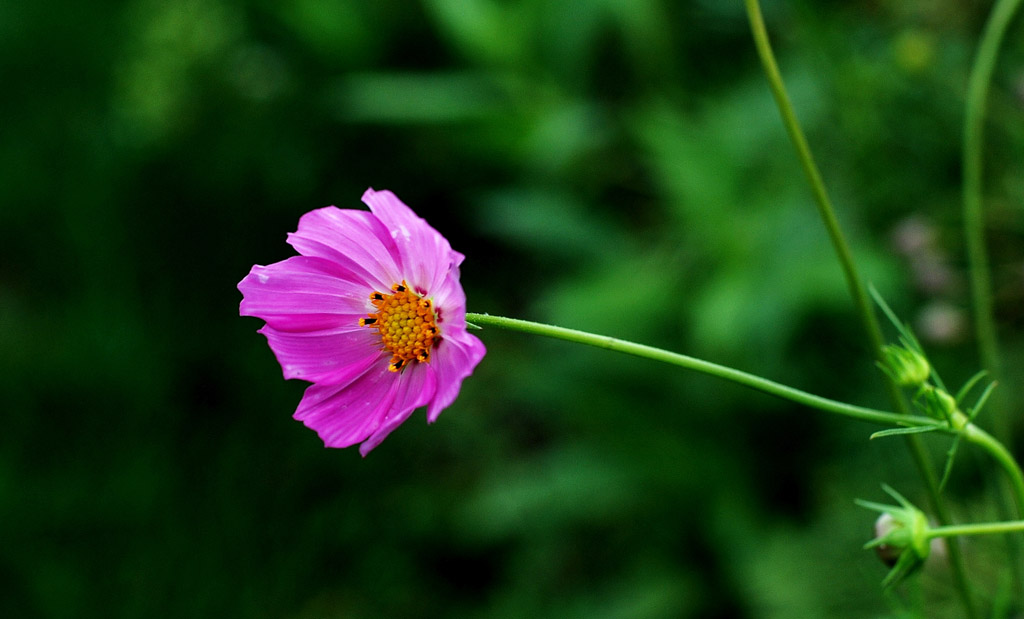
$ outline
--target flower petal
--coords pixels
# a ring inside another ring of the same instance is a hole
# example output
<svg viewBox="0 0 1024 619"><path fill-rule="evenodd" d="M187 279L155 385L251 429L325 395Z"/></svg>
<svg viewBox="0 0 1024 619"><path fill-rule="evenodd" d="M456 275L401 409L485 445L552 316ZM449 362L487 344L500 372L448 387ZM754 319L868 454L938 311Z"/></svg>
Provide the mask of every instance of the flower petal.
<svg viewBox="0 0 1024 619"><path fill-rule="evenodd" d="M288 243L303 255L321 257L337 263L367 282L376 290L388 290L393 284L401 281L402 267L399 250L389 231L379 219L364 211L344 210L331 206L314 210L301 216L297 232L288 235Z"/></svg>
<svg viewBox="0 0 1024 619"><path fill-rule="evenodd" d="M308 427L316 431L327 447L347 447L365 440L380 426L394 400L398 385L396 374L388 371L386 364L376 364L349 382L338 384L315 383L307 388L293 418L301 421Z"/></svg>
<svg viewBox="0 0 1024 619"><path fill-rule="evenodd" d="M376 330L358 326L306 332L294 332L280 331L268 325L258 331L265 336L280 365L285 379L300 379L312 382L341 383L341 377L350 374L352 366L362 367L379 358L383 366L389 355L381 349L379 334Z"/></svg>
<svg viewBox="0 0 1024 619"><path fill-rule="evenodd" d="M270 266L255 266L237 286L243 295L239 313L259 317L268 323L261 329L287 377L312 381L293 416L317 432L327 447L345 447L361 442L360 452L365 456L421 406L427 406L430 423L456 398L462 383L486 353L483 344L465 330L465 296L458 279L463 255L452 250L448 241L389 191L376 192L370 188L363 197L371 212L321 208L304 215L287 241L301 254ZM431 299L437 312L441 339L428 362L414 362L398 373L388 371L390 351L383 350L379 333L358 325L359 319L373 312L370 292L387 290L403 280L415 291Z"/></svg>
<svg viewBox="0 0 1024 619"><path fill-rule="evenodd" d="M352 380L340 385L316 383L308 387L294 416L316 431L327 447L346 447L365 440L359 448L364 457L388 435L409 417L415 409L425 404L433 395L436 381L433 371L427 366L415 366L404 372L398 374L387 371L385 365L382 371L372 367Z"/></svg>
<svg viewBox="0 0 1024 619"><path fill-rule="evenodd" d="M437 376L437 386L436 395L429 405L427 415L428 423L433 423L444 409L454 401L458 394L463 380L470 375L486 353L485 347L479 339L472 335L463 332L460 337L446 335L441 342L432 353L430 363Z"/></svg>
<svg viewBox="0 0 1024 619"><path fill-rule="evenodd" d="M380 427L364 442L360 446L360 452L364 457L395 429L409 417L415 409L425 405L435 394L437 381L435 373L429 365L417 364L402 372L398 382L398 388L395 394L395 398L391 405L391 409Z"/></svg>
<svg viewBox="0 0 1024 619"><path fill-rule="evenodd" d="M441 281L440 285L430 292L438 315L438 321L443 334L455 329L465 332L465 313L466 299L465 294L458 280L458 269L454 268L452 272Z"/></svg>
<svg viewBox="0 0 1024 619"><path fill-rule="evenodd" d="M371 188L364 193L362 200L369 206L371 211L387 228L400 254L403 268L402 275L409 285L419 292L431 292L438 286L451 268L461 263L465 256L453 251L447 240L424 220L417 215L390 191L376 191Z"/></svg>
<svg viewBox="0 0 1024 619"><path fill-rule="evenodd" d="M353 325L371 309L369 301L370 286L345 279L351 275L331 261L316 257L295 256L268 266L255 265L250 272L237 286L244 296L240 306L240 314L262 318L270 326L281 331L308 331L334 328L345 325Z"/></svg>

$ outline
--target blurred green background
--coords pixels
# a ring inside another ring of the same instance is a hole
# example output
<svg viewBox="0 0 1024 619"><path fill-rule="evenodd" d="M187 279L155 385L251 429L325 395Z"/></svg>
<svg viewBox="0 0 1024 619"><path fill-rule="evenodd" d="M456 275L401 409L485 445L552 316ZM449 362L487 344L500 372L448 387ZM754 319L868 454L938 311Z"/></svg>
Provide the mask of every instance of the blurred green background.
<svg viewBox="0 0 1024 619"><path fill-rule="evenodd" d="M925 601L928 616L958 615L943 564L927 567L921 584L887 597L879 589L885 569L863 545L874 517L852 499L883 500L882 481L923 505L921 486L900 440L867 441L873 426L831 418L719 381L636 359L490 329L480 334L490 350L456 403L431 427L419 412L364 460L356 450L324 450L316 435L291 418L305 384L285 381L253 318L239 318L236 284L250 268L292 255L284 240L304 212L328 204L355 209L366 186L393 190L468 255L462 274L471 309L593 330L700 356L857 404L888 407L837 266L758 66L741 2L718 0L287 0L135 0L100 4L0 2L0 435L0 615L7 617L874 617ZM864 273L917 329L949 383L958 384L977 370L959 220L963 87L989 2L766 1L764 9L787 82ZM1003 391L1011 414L1021 415L1024 302L1024 28L1011 29L994 79L987 130L986 198L996 294L1008 369ZM964 449L948 493L959 520L996 518L990 462ZM969 543L967 565L986 605L999 588L1000 540ZM937 462L949 442L932 438Z"/></svg>

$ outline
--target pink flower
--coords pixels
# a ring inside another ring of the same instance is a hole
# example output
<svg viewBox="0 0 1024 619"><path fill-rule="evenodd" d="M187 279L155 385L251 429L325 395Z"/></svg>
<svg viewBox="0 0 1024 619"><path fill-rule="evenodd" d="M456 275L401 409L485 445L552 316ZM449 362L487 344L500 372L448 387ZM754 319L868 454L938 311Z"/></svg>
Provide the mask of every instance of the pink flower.
<svg viewBox="0 0 1024 619"><path fill-rule="evenodd" d="M459 266L465 257L452 249L448 241L390 192L368 189L362 197L371 212L324 207L305 214L287 241L301 254L267 266L256 265L238 286L243 295L239 314L261 318L267 323L259 332L265 335L287 379L298 378L311 382L293 416L318 433L327 447L345 447L361 442L360 451L364 457L419 407L427 406L427 421L432 424L458 394L463 379L470 375L485 353L484 345L466 330L464 293L459 281Z"/></svg>

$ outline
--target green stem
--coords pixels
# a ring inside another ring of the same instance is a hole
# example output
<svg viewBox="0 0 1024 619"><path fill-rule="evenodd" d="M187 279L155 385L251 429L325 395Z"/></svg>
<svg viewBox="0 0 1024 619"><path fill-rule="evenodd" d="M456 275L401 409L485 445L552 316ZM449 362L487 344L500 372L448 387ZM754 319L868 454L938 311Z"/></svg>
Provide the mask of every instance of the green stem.
<svg viewBox="0 0 1024 619"><path fill-rule="evenodd" d="M929 538L934 538L1004 533L1024 531L1024 521L1019 520L1015 521L988 523L978 523L966 525L958 525L938 527L930 529L927 534Z"/></svg>
<svg viewBox="0 0 1024 619"><path fill-rule="evenodd" d="M1007 475L1011 484L1016 501L1018 516L1024 516L1024 474L1014 458L1004 445L982 429L972 424L967 424L960 434L968 441L975 444L989 452L1003 468Z"/></svg>
<svg viewBox="0 0 1024 619"><path fill-rule="evenodd" d="M968 82L966 95L963 155L963 213L976 333L982 366L998 380L1000 361L993 309L991 283L986 249L982 209L983 143L986 101L1000 46L1010 22L1021 4L1021 0L997 0L986 24ZM1004 413L999 415L997 433L1004 441L1009 432L1009 421Z"/></svg>
<svg viewBox="0 0 1024 619"><path fill-rule="evenodd" d="M963 217L967 259L970 273L970 284L976 334L981 365L998 381L1001 373L1001 363L994 314L991 279L985 240L982 193L984 124L987 98L1000 47L1010 22L1021 4L1021 0L997 0L990 14L981 37L967 85L963 140ZM993 434L1005 442L1013 433L1013 418L1008 409L1008 398L1003 394L997 394L992 406ZM1014 579L1019 590L1024 579L1019 560L1020 552L1019 540L1010 538L1009 549L1012 560ZM1009 512L1007 488L1000 486L1005 513ZM1017 496L1019 514L1020 489L1014 484L1014 492Z"/></svg>
<svg viewBox="0 0 1024 619"><path fill-rule="evenodd" d="M882 334L870 301L855 265L850 248L843 234L821 175L795 113L773 53L758 1L754 0L745 0L755 45L785 127L797 152L798 158L810 185L819 213L828 233L844 274L851 295L871 340L874 355L877 361L884 361L881 351L883 344Z"/></svg>
<svg viewBox="0 0 1024 619"><path fill-rule="evenodd" d="M946 425L931 418L905 415L856 406L818 396L760 377L703 360L653 347L605 336L539 323L484 314L467 313L466 320L475 325L490 326L579 343L662 362L728 380L803 405L820 410L878 424L908 427L932 427L943 429Z"/></svg>
<svg viewBox="0 0 1024 619"><path fill-rule="evenodd" d="M758 0L745 0L746 7L756 48L784 124L796 149L797 154L812 189L819 212L828 232L844 273L848 287L870 341L874 358L879 362L883 361L883 340L880 327L852 258L852 254L840 228L820 173L815 163L806 140L798 122L773 54ZM940 524L947 524L951 518L940 493L938 478L919 436L911 435L905 438L912 457L925 483L931 505ZM954 578L969 617L975 617L976 613L959 547L956 543L948 542L949 559ZM886 380L887 389L894 404L901 413L908 413L906 403L895 381Z"/></svg>

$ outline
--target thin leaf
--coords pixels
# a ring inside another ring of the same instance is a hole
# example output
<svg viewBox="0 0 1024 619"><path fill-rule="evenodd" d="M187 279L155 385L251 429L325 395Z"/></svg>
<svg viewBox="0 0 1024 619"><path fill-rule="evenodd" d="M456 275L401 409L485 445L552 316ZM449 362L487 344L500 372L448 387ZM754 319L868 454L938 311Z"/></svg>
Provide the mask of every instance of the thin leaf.
<svg viewBox="0 0 1024 619"><path fill-rule="evenodd" d="M888 485L883 483L882 486L883 490L899 502L904 508L909 509L916 509L910 502L893 488Z"/></svg>
<svg viewBox="0 0 1024 619"><path fill-rule="evenodd" d="M978 401L971 410L969 416L969 420L973 422L974 419L986 403L997 383L996 381L991 382L983 392Z"/></svg>
<svg viewBox="0 0 1024 619"><path fill-rule="evenodd" d="M925 433L939 430L941 428L937 426L914 426L916 427L894 428L879 431L870 435L869 440L873 440L879 438L898 435L917 434Z"/></svg>
<svg viewBox="0 0 1024 619"><path fill-rule="evenodd" d="M941 480L939 484L939 491L941 492L944 488L950 476L952 469L955 456L960 444L961 436L958 434L953 441L951 446L947 453L947 458Z"/></svg>
<svg viewBox="0 0 1024 619"><path fill-rule="evenodd" d="M900 342L904 347L915 351L923 355L924 353L919 342L910 329L908 325L900 320L884 300L872 284L869 289L876 302L896 329L900 335Z"/></svg>
<svg viewBox="0 0 1024 619"><path fill-rule="evenodd" d="M927 361L927 356L924 351L918 340L908 325L900 320L884 300L873 285L869 285L869 291L875 301L889 320L897 330L900 335L900 343L906 348L922 355ZM946 390L943 382L934 368L931 368L930 375L936 386L943 390Z"/></svg>
<svg viewBox="0 0 1024 619"><path fill-rule="evenodd" d="M877 289L871 284L869 284L869 291L876 303L893 325L895 327L902 332L902 324L888 305L881 296Z"/></svg>
<svg viewBox="0 0 1024 619"><path fill-rule="evenodd" d="M965 397L970 391L988 372L985 370L981 370L969 379L958 392L955 399L958 405L960 405Z"/></svg>
<svg viewBox="0 0 1024 619"><path fill-rule="evenodd" d="M925 356L923 350L911 331L910 333L909 328L905 331L902 331L898 339L901 347L909 351Z"/></svg>
<svg viewBox="0 0 1024 619"><path fill-rule="evenodd" d="M901 582L920 568L923 562L919 560L912 553L904 551L900 556L895 566L890 571L882 582L883 589L887 589Z"/></svg>
<svg viewBox="0 0 1024 619"><path fill-rule="evenodd" d="M875 365L894 382L898 380L894 372L884 363L880 361L876 361Z"/></svg>
<svg viewBox="0 0 1024 619"><path fill-rule="evenodd" d="M889 512L896 508L895 506L878 503L876 502L859 499L854 499L855 505L883 513Z"/></svg>

